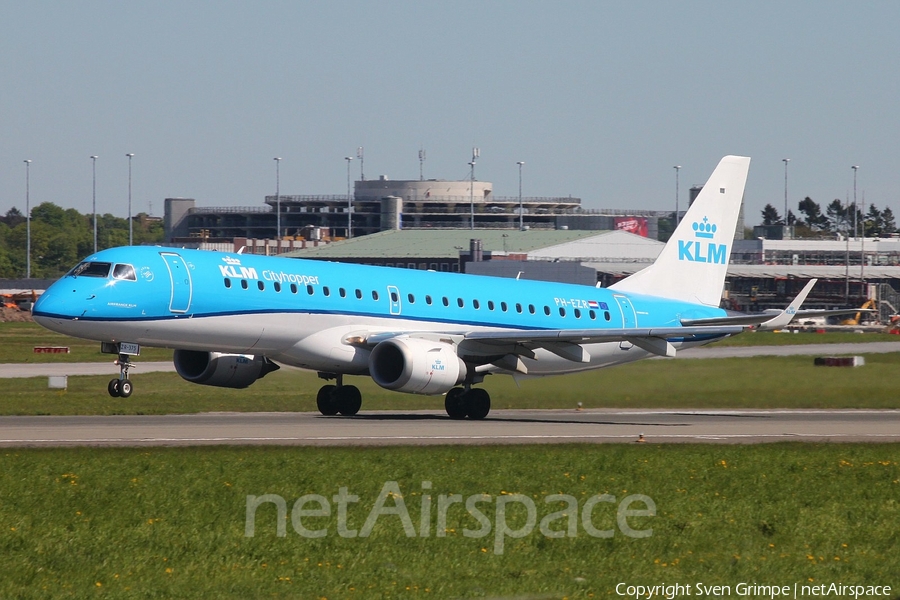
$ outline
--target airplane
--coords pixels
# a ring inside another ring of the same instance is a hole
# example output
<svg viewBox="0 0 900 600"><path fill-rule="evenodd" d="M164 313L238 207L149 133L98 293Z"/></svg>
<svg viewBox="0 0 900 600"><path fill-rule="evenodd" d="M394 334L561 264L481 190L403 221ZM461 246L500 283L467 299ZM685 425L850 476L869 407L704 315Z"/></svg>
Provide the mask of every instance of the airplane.
<svg viewBox="0 0 900 600"><path fill-rule="evenodd" d="M443 395L446 413L453 419L484 419L492 406L488 392L479 386L489 374L506 374L518 378L571 373L626 363L653 356L674 356L678 350L705 344L742 332L749 326L781 328L793 319L814 282L783 312L752 317L728 315L719 305L750 161L747 157L727 156L722 159L654 263L608 288L450 273L163 247L118 247L91 254L45 291L33 308L34 319L49 330L101 342L102 351L118 355L119 376L108 383L110 396L128 398L134 390L128 372L141 346L173 348L176 373L191 383L242 389L285 364L317 371L322 379L336 381L318 390L316 407L324 415L356 415L363 404L359 388L344 383L344 376L369 376L382 388L413 394Z"/></svg>

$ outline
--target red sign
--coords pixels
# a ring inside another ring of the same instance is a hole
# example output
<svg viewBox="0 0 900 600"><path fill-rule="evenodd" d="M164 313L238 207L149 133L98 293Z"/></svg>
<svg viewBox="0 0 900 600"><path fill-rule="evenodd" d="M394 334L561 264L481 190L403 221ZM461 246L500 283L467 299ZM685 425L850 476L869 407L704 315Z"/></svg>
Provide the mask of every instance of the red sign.
<svg viewBox="0 0 900 600"><path fill-rule="evenodd" d="M621 230L645 237L649 236L648 222L646 218L638 217L615 217L615 230Z"/></svg>

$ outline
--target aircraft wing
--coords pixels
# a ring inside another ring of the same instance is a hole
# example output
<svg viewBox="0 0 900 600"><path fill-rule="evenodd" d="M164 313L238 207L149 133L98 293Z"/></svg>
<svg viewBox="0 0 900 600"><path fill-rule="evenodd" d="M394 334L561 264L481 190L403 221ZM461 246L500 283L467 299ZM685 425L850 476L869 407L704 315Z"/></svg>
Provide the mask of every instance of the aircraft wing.
<svg viewBox="0 0 900 600"><path fill-rule="evenodd" d="M478 332L467 333L459 346L460 354L489 355L498 353L533 358L533 349L542 348L570 361L586 363L590 361L590 355L582 345L605 342L628 342L651 353L668 357L675 357L675 349L669 340L678 340L726 336L743 332L743 326L724 326L670 327L591 330L521 330Z"/></svg>
<svg viewBox="0 0 900 600"><path fill-rule="evenodd" d="M809 311L801 311L800 307L816 283L818 279L811 279L789 305L779 313L763 313L720 317L701 319L685 319L681 321L682 325L689 327L696 326L722 326L726 325L757 326L758 331L781 329L800 316L810 317ZM855 310L851 312L859 312Z"/></svg>

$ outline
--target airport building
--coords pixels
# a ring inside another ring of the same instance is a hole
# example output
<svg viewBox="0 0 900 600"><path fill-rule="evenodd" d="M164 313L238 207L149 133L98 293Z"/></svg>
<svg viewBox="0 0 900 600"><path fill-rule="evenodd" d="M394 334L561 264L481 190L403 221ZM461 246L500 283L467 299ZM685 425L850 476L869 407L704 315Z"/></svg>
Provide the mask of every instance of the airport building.
<svg viewBox="0 0 900 600"><path fill-rule="evenodd" d="M342 195L292 195L266 196L264 205L252 207L198 207L192 198L169 198L165 200L165 226L168 241L181 244L210 243L227 243L238 238L245 240L269 240L270 253L282 253L303 245L295 242L343 239L391 230L410 229L604 230L625 229L655 239L658 235L658 218L672 215L667 212L611 209L591 210L582 208L580 197L522 197L494 196L491 182L436 180L391 180L383 176L378 179L356 181L352 198ZM280 246L275 242L279 211L283 241Z"/></svg>

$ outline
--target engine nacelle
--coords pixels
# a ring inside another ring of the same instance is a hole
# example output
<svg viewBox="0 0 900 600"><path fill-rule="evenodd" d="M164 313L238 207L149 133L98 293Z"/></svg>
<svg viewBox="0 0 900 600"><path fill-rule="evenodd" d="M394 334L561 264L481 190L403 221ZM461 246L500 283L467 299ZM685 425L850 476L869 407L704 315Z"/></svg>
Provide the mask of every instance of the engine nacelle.
<svg viewBox="0 0 900 600"><path fill-rule="evenodd" d="M184 379L193 383L218 387L239 388L246 388L254 382L280 367L263 356L228 354L187 350L174 350L174 363L177 373Z"/></svg>
<svg viewBox="0 0 900 600"><path fill-rule="evenodd" d="M459 358L453 346L446 343L414 338L393 338L380 343L370 353L369 368L372 379L380 386L390 390L429 395L444 394L466 378L466 364Z"/></svg>

